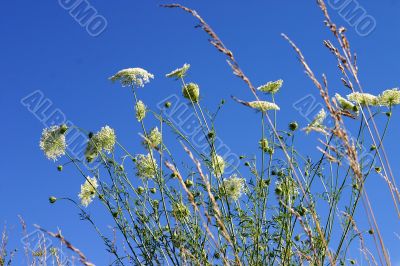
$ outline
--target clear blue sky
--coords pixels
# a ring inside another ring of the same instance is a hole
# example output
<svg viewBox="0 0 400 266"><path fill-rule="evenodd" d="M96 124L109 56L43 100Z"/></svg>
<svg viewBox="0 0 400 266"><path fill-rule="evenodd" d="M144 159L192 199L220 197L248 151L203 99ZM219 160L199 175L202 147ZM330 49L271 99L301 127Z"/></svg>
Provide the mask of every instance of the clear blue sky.
<svg viewBox="0 0 400 266"><path fill-rule="evenodd" d="M141 98L152 107L168 95L181 92L178 84L164 78L164 74L186 62L192 64L190 80L200 83L204 102L212 111L222 98L228 99L227 105L218 121L219 135L231 149L240 153L250 152L249 140L258 141L258 116L231 101L230 94L248 100L254 99L242 82L231 74L224 57L207 43L207 36L199 30L194 29L195 20L181 11L159 8L160 1L119 1L107 2L95 0L89 1L108 22L106 30L97 37L90 36L57 1L2 1L0 12L0 86L2 93L0 104L2 123L1 129L0 224L4 222L11 231L11 247L19 246L21 232L17 216L22 214L28 225L37 224L54 231L58 228L95 263L102 265L109 261L101 242L87 223L80 221L76 209L65 203L50 205L47 200L49 195L76 197L82 180L76 171L70 167L58 174L55 164L45 159L37 144L44 125L19 102L23 97L38 89L53 102L53 107L62 110L69 120L89 130L97 130L106 123L115 128L119 139L134 152L139 145L138 126L133 117L131 96L127 90L111 84L107 78L122 68L140 66L155 74L156 79L139 93ZM284 129L290 120L298 120L303 126L307 122L293 109L292 104L309 93L319 95L305 75L290 47L279 35L286 32L301 48L317 75L327 72L332 92L347 93L337 78L334 59L322 45L322 40L331 36L322 24L323 18L314 1L180 1L185 5L195 8L210 24L233 52L244 70L256 85L281 78L286 82L277 100L281 108L278 125ZM400 2L393 0L372 1L366 0L361 4L377 23L376 29L366 37L361 37L332 9L331 14L337 22L347 27L352 47L358 54L361 80L366 91L376 94L385 89L399 86L399 22ZM371 199L394 262L399 261L400 256L394 253L400 242L392 232L398 232L398 222L384 182L378 177L368 186ZM398 172L400 115L397 108L386 145L395 176ZM106 225L108 221L101 213L101 207L95 204L89 211ZM303 145L304 152L315 153L315 145Z"/></svg>

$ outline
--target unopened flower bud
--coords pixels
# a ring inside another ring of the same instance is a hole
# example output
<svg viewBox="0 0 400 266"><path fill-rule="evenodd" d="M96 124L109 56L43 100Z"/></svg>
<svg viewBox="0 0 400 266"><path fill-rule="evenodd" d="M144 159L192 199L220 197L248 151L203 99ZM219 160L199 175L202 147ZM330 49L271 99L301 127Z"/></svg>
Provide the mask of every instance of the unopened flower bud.
<svg viewBox="0 0 400 266"><path fill-rule="evenodd" d="M53 196L49 197L49 202L52 204L56 202L57 200L57 198Z"/></svg>

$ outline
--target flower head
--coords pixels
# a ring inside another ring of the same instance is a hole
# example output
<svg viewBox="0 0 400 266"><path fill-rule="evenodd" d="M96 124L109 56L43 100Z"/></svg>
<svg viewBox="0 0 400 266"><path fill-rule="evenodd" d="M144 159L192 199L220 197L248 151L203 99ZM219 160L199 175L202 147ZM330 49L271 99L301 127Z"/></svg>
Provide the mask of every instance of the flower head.
<svg viewBox="0 0 400 266"><path fill-rule="evenodd" d="M114 82L116 81L120 81L123 87L128 86L145 87L143 86L151 80L149 79L154 79L154 75L145 70L141 68L127 68L129 69L125 69L118 71L114 76L110 77L110 80Z"/></svg>
<svg viewBox="0 0 400 266"><path fill-rule="evenodd" d="M199 101L200 91L200 89L198 85L194 83L188 83L182 87L182 92L184 97L189 100L196 103Z"/></svg>
<svg viewBox="0 0 400 266"><path fill-rule="evenodd" d="M147 112L147 108L145 104L140 100L136 103L135 108L136 114L136 118L140 123L145 117Z"/></svg>
<svg viewBox="0 0 400 266"><path fill-rule="evenodd" d="M113 151L116 141L116 136L114 130L108 126L106 126L101 128L101 130L91 137L91 138L88 143L85 153L86 160L89 162L93 161L99 154L103 149L106 153L110 153Z"/></svg>
<svg viewBox="0 0 400 266"><path fill-rule="evenodd" d="M186 74L186 73L190 67L190 64L186 64L186 62L183 66L183 67L176 69L171 72L167 74L166 75L167 78L183 78Z"/></svg>
<svg viewBox="0 0 400 266"><path fill-rule="evenodd" d="M94 178L87 177L87 179L83 185L81 185L81 191L78 196L79 196L82 205L86 207L92 202L96 195L96 190L98 186L97 179L93 177Z"/></svg>
<svg viewBox="0 0 400 266"><path fill-rule="evenodd" d="M141 178L153 178L157 173L158 166L156 162L156 161L151 154L144 155L142 154L138 154L135 159L135 163L137 171L137 176Z"/></svg>
<svg viewBox="0 0 400 266"><path fill-rule="evenodd" d="M274 94L278 92L282 86L283 84L283 80L279 79L281 80L274 81L271 81L257 88L257 90L261 91L262 92Z"/></svg>
<svg viewBox="0 0 400 266"><path fill-rule="evenodd" d="M43 151L48 159L51 159L55 161L60 157L65 154L66 146L65 131L59 126L53 126L51 127L43 130L40 142L40 147Z"/></svg>
<svg viewBox="0 0 400 266"><path fill-rule="evenodd" d="M266 101L251 101L253 102L248 102L249 107L256 109L263 112L270 110L280 110L279 106L274 103Z"/></svg>
<svg viewBox="0 0 400 266"><path fill-rule="evenodd" d="M386 106L391 106L395 105L400 104L400 91L396 88L392 89L391 89L383 91L378 97L379 105Z"/></svg>
<svg viewBox="0 0 400 266"><path fill-rule="evenodd" d="M245 180L244 178L238 178L235 173L232 176L224 180L223 181L220 190L222 194L230 198L235 201L239 199L239 198L242 194L244 190Z"/></svg>
<svg viewBox="0 0 400 266"><path fill-rule="evenodd" d="M223 175L225 168L225 162L222 156L215 154L212 155L211 163L214 174L216 177L220 177Z"/></svg>
<svg viewBox="0 0 400 266"><path fill-rule="evenodd" d="M186 219L190 215L190 211L189 211L188 207L181 202L179 202L173 204L172 213L176 220L182 221Z"/></svg>
<svg viewBox="0 0 400 266"><path fill-rule="evenodd" d="M378 105L378 97L375 96L371 94L367 93L354 92L348 95L347 96L348 100L349 100L358 104L371 106L375 106Z"/></svg>
<svg viewBox="0 0 400 266"><path fill-rule="evenodd" d="M342 109L345 110L353 111L355 107L355 105L351 102L340 95L341 94L336 93L335 96L336 99Z"/></svg>
<svg viewBox="0 0 400 266"><path fill-rule="evenodd" d="M306 133L308 133L311 131L323 131L324 127L323 123L326 117L326 113L324 109L321 109L318 114L314 117L313 121L305 128Z"/></svg>
<svg viewBox="0 0 400 266"><path fill-rule="evenodd" d="M156 127L152 129L148 135L147 138L144 139L143 143L145 146L156 147L160 145L162 141L162 137L161 133L158 129L158 127Z"/></svg>

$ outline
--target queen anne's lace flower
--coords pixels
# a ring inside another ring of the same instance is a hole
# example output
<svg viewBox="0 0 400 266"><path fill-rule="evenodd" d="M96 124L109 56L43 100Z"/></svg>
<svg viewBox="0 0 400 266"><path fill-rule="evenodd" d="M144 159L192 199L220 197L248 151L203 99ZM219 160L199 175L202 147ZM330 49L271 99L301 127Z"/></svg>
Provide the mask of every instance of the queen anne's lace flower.
<svg viewBox="0 0 400 266"><path fill-rule="evenodd" d="M173 71L167 74L166 75L167 78L183 78L186 74L186 73L190 67L190 64L186 64L186 62L183 66L183 67L176 69Z"/></svg>
<svg viewBox="0 0 400 266"><path fill-rule="evenodd" d="M270 110L280 110L279 106L274 103L266 101L251 101L253 102L248 102L249 107L256 109L263 112Z"/></svg>
<svg viewBox="0 0 400 266"><path fill-rule="evenodd" d="M55 161L60 157L65 154L66 146L67 146L64 132L65 134L66 128L64 131L63 126L54 126L50 127L43 130L40 142L40 147L43 151L47 158Z"/></svg>
<svg viewBox="0 0 400 266"><path fill-rule="evenodd" d="M143 143L145 146L156 147L160 145L162 141L162 137L161 133L158 129L158 127L156 127L152 129L148 135L147 138L144 139Z"/></svg>
<svg viewBox="0 0 400 266"><path fill-rule="evenodd" d="M144 87L144 85L154 78L154 75L145 70L141 68L127 68L129 69L124 69L117 72L114 76L110 77L110 80L114 82L116 81L120 81L123 87L128 86Z"/></svg>
<svg viewBox="0 0 400 266"><path fill-rule="evenodd" d="M326 117L326 113L324 109L321 109L310 124L305 128L306 133L308 133L311 131L323 131L324 127L323 123Z"/></svg>
<svg viewBox="0 0 400 266"><path fill-rule="evenodd" d="M283 84L283 80L279 79L281 80L274 81L271 81L257 88L257 90L261 91L262 92L274 94L278 92L282 86Z"/></svg>
<svg viewBox="0 0 400 266"><path fill-rule="evenodd" d="M116 136L114 130L108 126L106 126L101 128L101 130L91 137L91 138L88 143L85 153L86 160L89 162L93 161L99 154L103 149L106 153L111 153L114 148L116 141Z"/></svg>
<svg viewBox="0 0 400 266"><path fill-rule="evenodd" d="M138 154L135 159L135 163L137 171L137 176L141 178L152 178L156 175L158 167L156 161L151 154L144 155L142 154Z"/></svg>
<svg viewBox="0 0 400 266"><path fill-rule="evenodd" d="M375 96L371 94L367 93L354 92L348 95L347 96L348 100L363 105L373 106L377 106L379 102L378 97Z"/></svg>
<svg viewBox="0 0 400 266"><path fill-rule="evenodd" d="M400 104L400 91L396 88L392 89L391 89L383 91L378 97L379 105L386 106L391 106Z"/></svg>
<svg viewBox="0 0 400 266"><path fill-rule="evenodd" d="M136 118L140 123L145 117L147 112L147 108L144 103L140 100L136 103L135 108L136 114Z"/></svg>
<svg viewBox="0 0 400 266"><path fill-rule="evenodd" d="M244 178L238 178L234 173L232 176L224 180L223 181L221 185L220 190L223 195L228 197L235 201L239 199L239 198L242 194L244 190L245 180Z"/></svg>
<svg viewBox="0 0 400 266"><path fill-rule="evenodd" d="M178 202L173 204L172 212L174 217L179 221L184 221L190 215L190 211L189 211L188 207L181 202Z"/></svg>
<svg viewBox="0 0 400 266"><path fill-rule="evenodd" d="M355 105L346 99L341 96L340 94L336 93L335 96L336 99L342 109L345 110L353 111L355 107Z"/></svg>
<svg viewBox="0 0 400 266"><path fill-rule="evenodd" d="M87 177L87 179L83 185L81 185L81 191L79 195L78 195L81 201L81 204L86 207L92 202L96 195L96 190L98 186L98 184L96 178L92 177L94 178Z"/></svg>
<svg viewBox="0 0 400 266"><path fill-rule="evenodd" d="M182 89L183 96L187 99L196 103L199 101L200 91L199 87L197 84L193 83L190 83L183 86Z"/></svg>
<svg viewBox="0 0 400 266"><path fill-rule="evenodd" d="M223 175L225 168L225 162L222 156L215 154L211 156L213 157L212 158L211 161L212 167L214 174L216 177L220 177Z"/></svg>

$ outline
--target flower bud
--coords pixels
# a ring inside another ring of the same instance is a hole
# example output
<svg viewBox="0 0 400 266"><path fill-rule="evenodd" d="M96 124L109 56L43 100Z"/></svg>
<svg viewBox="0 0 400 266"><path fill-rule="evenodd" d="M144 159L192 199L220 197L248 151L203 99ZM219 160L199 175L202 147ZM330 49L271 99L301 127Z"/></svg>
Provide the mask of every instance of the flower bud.
<svg viewBox="0 0 400 266"><path fill-rule="evenodd" d="M150 191L152 194L155 194L157 190L155 189L157 188L151 188Z"/></svg>
<svg viewBox="0 0 400 266"><path fill-rule="evenodd" d="M63 166L62 165L58 165L60 166L57 166L57 169L60 173L63 169Z"/></svg>
<svg viewBox="0 0 400 266"><path fill-rule="evenodd" d="M291 131L295 131L298 127L298 123L294 121L289 124L289 128Z"/></svg>
<svg viewBox="0 0 400 266"><path fill-rule="evenodd" d="M52 204L56 202L57 200L57 198L53 196L49 197L49 202Z"/></svg>
<svg viewBox="0 0 400 266"><path fill-rule="evenodd" d="M190 188L191 187L193 186L193 181L189 179L188 178L185 182L186 187Z"/></svg>
<svg viewBox="0 0 400 266"><path fill-rule="evenodd" d="M146 190L141 186L139 186L137 190L138 194L140 195Z"/></svg>
<svg viewBox="0 0 400 266"><path fill-rule="evenodd" d="M172 104L172 103L168 101L167 102L166 101L164 105L165 107L166 108L170 108Z"/></svg>
<svg viewBox="0 0 400 266"><path fill-rule="evenodd" d="M68 126L66 124L62 124L60 127L60 133L63 134L68 130Z"/></svg>

